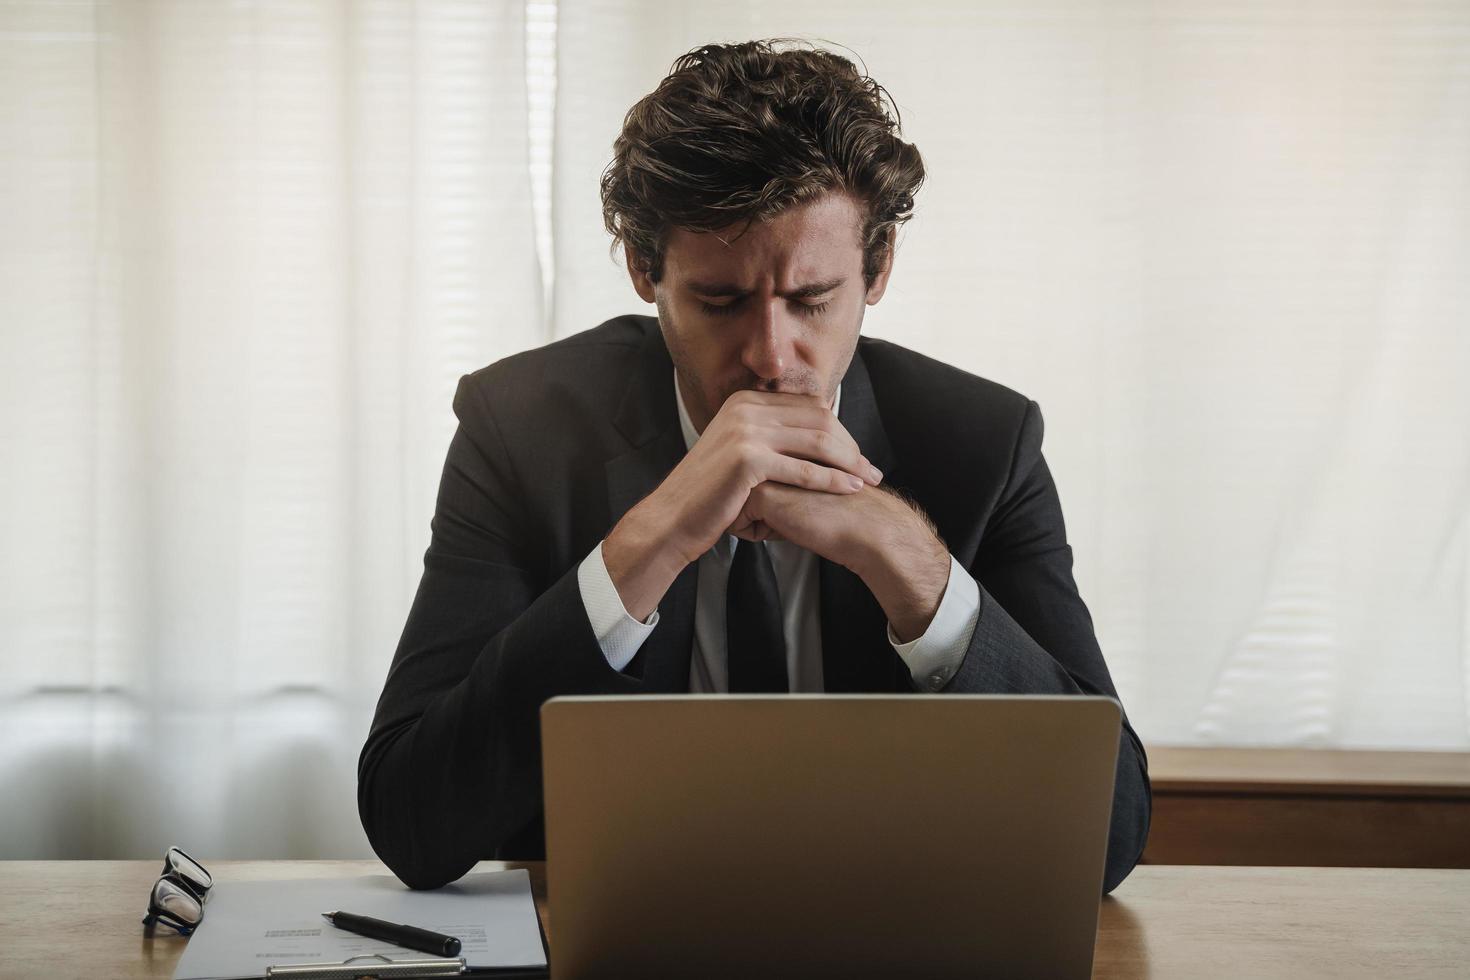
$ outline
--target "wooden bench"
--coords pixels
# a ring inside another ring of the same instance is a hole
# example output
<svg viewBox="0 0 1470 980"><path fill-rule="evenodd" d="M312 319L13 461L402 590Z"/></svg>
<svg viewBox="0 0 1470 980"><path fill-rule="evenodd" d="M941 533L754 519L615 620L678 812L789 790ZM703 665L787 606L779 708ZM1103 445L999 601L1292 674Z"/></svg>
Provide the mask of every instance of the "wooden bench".
<svg viewBox="0 0 1470 980"><path fill-rule="evenodd" d="M1147 747L1153 795L1153 816L1143 862L1160 864L1455 868L1470 868L1470 752L1432 752L1180 747Z"/></svg>

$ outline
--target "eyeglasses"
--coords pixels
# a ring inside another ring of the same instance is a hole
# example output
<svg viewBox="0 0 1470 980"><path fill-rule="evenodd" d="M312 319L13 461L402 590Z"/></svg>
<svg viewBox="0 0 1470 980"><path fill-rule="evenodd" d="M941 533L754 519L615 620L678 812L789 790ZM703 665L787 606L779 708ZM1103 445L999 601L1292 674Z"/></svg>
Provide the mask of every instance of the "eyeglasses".
<svg viewBox="0 0 1470 980"><path fill-rule="evenodd" d="M212 876L196 861L177 847L170 847L165 856L162 874L151 888L148 912L142 922L150 931L157 922L168 925L182 935L189 936L202 920L207 894L212 885Z"/></svg>

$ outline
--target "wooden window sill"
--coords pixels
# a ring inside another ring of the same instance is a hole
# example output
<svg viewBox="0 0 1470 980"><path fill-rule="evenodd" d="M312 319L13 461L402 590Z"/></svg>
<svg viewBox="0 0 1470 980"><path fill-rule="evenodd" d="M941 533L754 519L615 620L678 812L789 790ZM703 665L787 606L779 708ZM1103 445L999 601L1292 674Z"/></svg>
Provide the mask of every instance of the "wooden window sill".
<svg viewBox="0 0 1470 980"><path fill-rule="evenodd" d="M1470 752L1424 752L1156 746L1147 748L1154 806L1144 863L1380 867L1470 867Z"/></svg>

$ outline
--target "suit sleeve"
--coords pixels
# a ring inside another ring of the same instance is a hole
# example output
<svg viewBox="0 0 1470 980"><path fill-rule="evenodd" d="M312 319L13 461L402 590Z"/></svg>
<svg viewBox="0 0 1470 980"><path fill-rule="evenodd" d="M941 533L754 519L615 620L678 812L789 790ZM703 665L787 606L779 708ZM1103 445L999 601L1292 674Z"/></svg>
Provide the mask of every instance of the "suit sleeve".
<svg viewBox="0 0 1470 980"><path fill-rule="evenodd" d="M1027 403L1014 451L1011 473L986 530L971 570L980 586L980 614L964 658L945 692L1090 694L1119 699L1097 641L1090 615L1076 587L1057 489L1041 452L1043 421L1035 401ZM1103 892L1110 892L1125 879L1143 853L1151 816L1151 793L1145 752L1123 711Z"/></svg>
<svg viewBox="0 0 1470 980"><path fill-rule="evenodd" d="M358 805L366 835L380 858L411 888L434 888L459 878L480 860L533 849L542 807L539 708L557 694L633 693L641 689L640 680L613 669L599 647L580 595L577 568L549 570L536 568L535 522L486 399L469 377L461 379L453 404L460 422L448 448L421 579L358 763Z"/></svg>

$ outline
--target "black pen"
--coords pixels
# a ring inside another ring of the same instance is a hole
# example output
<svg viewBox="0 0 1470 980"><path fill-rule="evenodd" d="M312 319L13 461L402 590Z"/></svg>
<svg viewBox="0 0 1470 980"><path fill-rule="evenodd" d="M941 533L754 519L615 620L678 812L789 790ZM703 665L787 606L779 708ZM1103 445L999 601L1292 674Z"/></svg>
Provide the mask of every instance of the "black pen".
<svg viewBox="0 0 1470 980"><path fill-rule="evenodd" d="M412 926L392 923L371 917L338 911L322 914L332 925L356 934L412 949L447 957L458 955L461 949L461 943L459 939Z"/></svg>

